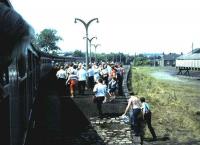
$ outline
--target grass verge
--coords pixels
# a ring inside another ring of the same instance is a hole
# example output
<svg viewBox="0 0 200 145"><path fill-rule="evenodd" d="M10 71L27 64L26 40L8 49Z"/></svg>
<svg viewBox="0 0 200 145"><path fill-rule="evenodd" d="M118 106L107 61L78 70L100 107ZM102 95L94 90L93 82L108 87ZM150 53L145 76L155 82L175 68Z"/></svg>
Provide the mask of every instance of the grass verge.
<svg viewBox="0 0 200 145"><path fill-rule="evenodd" d="M157 135L162 137L167 136L174 140L181 141L181 142L186 141L193 139L200 140L200 129L199 116L198 112L200 112L198 106L196 101L200 101L200 90L198 86L192 83L187 83L183 81L178 81L163 79L158 79L154 78L151 74L155 72L161 72L165 71L164 68L146 67L136 67L138 68L133 67L131 71L131 87L130 89L137 93L140 96L144 96L151 105L152 115L152 123ZM151 137L149 131L146 131L146 137Z"/></svg>

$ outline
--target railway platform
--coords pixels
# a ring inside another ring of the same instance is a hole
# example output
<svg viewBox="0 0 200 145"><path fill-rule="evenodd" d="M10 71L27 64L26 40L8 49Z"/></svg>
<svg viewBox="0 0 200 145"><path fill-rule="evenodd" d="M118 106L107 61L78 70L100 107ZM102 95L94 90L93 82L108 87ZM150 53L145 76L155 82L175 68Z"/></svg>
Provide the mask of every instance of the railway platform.
<svg viewBox="0 0 200 145"><path fill-rule="evenodd" d="M104 115L102 119L98 118L96 106L92 101L92 92L86 90L85 95L77 95L73 98L66 96L59 96L56 89L56 79L55 72L53 71L46 76L40 83L37 103L35 104L34 115L35 120L34 125L28 137L26 144L29 145L108 145L135 145L140 144L140 138L136 137L132 138L131 133L130 125L123 122L120 118L121 115L124 111L127 104L127 96L117 96L114 100L105 102L102 107ZM124 94L128 95L128 91L125 80L123 87ZM129 68L125 69L129 71Z"/></svg>

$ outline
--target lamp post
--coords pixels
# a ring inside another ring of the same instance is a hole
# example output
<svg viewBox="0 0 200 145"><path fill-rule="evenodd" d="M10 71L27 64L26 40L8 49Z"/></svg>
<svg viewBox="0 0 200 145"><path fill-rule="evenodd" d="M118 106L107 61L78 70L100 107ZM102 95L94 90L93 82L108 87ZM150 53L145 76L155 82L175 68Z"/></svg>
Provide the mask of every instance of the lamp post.
<svg viewBox="0 0 200 145"><path fill-rule="evenodd" d="M91 43L94 38L98 39L96 38L98 37L93 37L90 39L86 37L82 37L84 38L83 39L87 38L88 42L89 40L90 48L89 56L90 60L90 64L92 62L91 59Z"/></svg>
<svg viewBox="0 0 200 145"><path fill-rule="evenodd" d="M98 24L98 21L99 23L98 18L91 19L89 22L85 23L82 19L77 18L76 17L74 22L77 23L77 21L79 21L85 26L86 32L86 38L88 38L88 28L91 23L92 22L96 20ZM86 39L86 71L88 68L88 39Z"/></svg>
<svg viewBox="0 0 200 145"><path fill-rule="evenodd" d="M121 58L122 56L121 55L123 54L119 53L120 55L120 64L121 62Z"/></svg>
<svg viewBox="0 0 200 145"><path fill-rule="evenodd" d="M100 44L92 44L95 48L95 62L97 60L97 56L96 49L99 45L100 47Z"/></svg>

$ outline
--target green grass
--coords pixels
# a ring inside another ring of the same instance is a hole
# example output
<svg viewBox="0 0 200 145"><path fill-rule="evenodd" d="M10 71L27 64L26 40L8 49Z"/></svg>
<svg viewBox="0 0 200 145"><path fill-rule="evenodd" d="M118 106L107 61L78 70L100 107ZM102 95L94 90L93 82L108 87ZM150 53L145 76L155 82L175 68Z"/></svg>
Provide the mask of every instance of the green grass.
<svg viewBox="0 0 200 145"><path fill-rule="evenodd" d="M164 80L160 79L156 79L149 74L155 72L159 72L166 71L162 68L148 67L138 67L136 68L132 68L132 72L131 89L140 96L144 96L151 105L151 109L153 113L152 119L152 123L155 129L158 136L168 136L173 139L180 141L187 141L192 138L193 139L200 139L200 124L197 120L196 113L200 108L197 108L198 104L196 101L200 101L200 91L199 86L192 83L185 83L177 81ZM145 136L151 137L149 131L147 131Z"/></svg>

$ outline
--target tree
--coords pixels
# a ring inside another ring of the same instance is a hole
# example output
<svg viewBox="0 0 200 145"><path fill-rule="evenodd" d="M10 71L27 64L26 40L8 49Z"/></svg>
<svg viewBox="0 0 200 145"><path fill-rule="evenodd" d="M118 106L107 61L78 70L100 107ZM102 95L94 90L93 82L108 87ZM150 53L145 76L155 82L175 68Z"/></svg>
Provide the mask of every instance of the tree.
<svg viewBox="0 0 200 145"><path fill-rule="evenodd" d="M74 57L84 57L85 56L84 52L83 54L81 50L75 50L73 54Z"/></svg>
<svg viewBox="0 0 200 145"><path fill-rule="evenodd" d="M64 56L72 56L73 54L73 52L66 52L65 51Z"/></svg>
<svg viewBox="0 0 200 145"><path fill-rule="evenodd" d="M140 66L149 65L150 63L149 59L145 56L142 54L137 55L139 56L135 56L134 61L134 65L136 66Z"/></svg>
<svg viewBox="0 0 200 145"><path fill-rule="evenodd" d="M48 52L55 53L59 50L61 49L55 44L60 40L61 40L63 39L59 36L57 36L57 31L54 29L45 29L39 34L37 34L36 39L36 43L41 49L42 50L45 52Z"/></svg>

